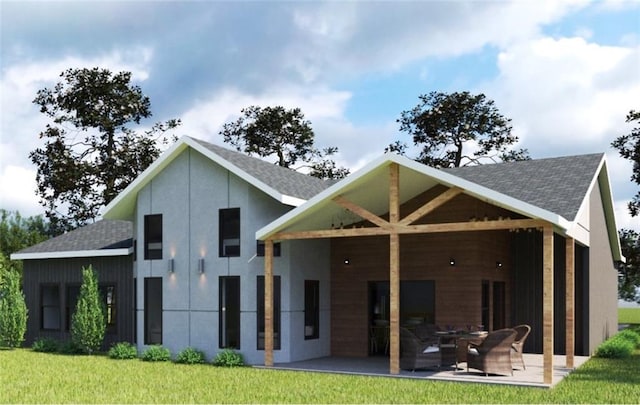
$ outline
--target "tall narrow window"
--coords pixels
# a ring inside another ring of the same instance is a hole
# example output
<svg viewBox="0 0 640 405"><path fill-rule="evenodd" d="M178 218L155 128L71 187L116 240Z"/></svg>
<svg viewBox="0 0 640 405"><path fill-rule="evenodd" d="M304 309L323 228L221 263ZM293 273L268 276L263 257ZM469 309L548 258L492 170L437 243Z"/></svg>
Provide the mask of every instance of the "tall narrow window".
<svg viewBox="0 0 640 405"><path fill-rule="evenodd" d="M482 280L481 291L482 291L481 302L481 318L482 324L484 329L488 331L490 328L490 282L487 280Z"/></svg>
<svg viewBox="0 0 640 405"><path fill-rule="evenodd" d="M219 278L219 348L227 348L240 349L240 276L223 276Z"/></svg>
<svg viewBox="0 0 640 405"><path fill-rule="evenodd" d="M240 208L233 208L229 209L221 209L219 212L219 257L235 257L240 256Z"/></svg>
<svg viewBox="0 0 640 405"><path fill-rule="evenodd" d="M144 330L145 334L144 339L144 344L162 344L162 277L156 277L154 278L145 278L144 293Z"/></svg>
<svg viewBox="0 0 640 405"><path fill-rule="evenodd" d="M312 339L319 339L319 280L305 280L305 294L304 298L305 302L304 311L304 316L305 320L304 327L304 334L305 340Z"/></svg>
<svg viewBox="0 0 640 405"><path fill-rule="evenodd" d="M498 330L506 327L505 312L505 283L496 281L497 282L493 282L493 330Z"/></svg>
<svg viewBox="0 0 640 405"><path fill-rule="evenodd" d="M58 285L42 285L40 293L41 303L40 311L41 313L41 329L46 330L60 330L61 324L60 292Z"/></svg>
<svg viewBox="0 0 640 405"><path fill-rule="evenodd" d="M162 214L155 214L153 215L146 215L144 218L144 256L145 260L162 259L163 253L163 233Z"/></svg>
<svg viewBox="0 0 640 405"><path fill-rule="evenodd" d="M116 310L117 306L116 295L116 289L115 285L100 285L99 289L103 300L105 310L106 320L106 333L112 334L116 333L116 317L117 313Z"/></svg>
<svg viewBox="0 0 640 405"><path fill-rule="evenodd" d="M257 276L257 350L264 350L265 346L265 280L264 276ZM280 276L274 276L273 285L273 326L274 350L280 350L280 317L281 310L280 303L281 299Z"/></svg>

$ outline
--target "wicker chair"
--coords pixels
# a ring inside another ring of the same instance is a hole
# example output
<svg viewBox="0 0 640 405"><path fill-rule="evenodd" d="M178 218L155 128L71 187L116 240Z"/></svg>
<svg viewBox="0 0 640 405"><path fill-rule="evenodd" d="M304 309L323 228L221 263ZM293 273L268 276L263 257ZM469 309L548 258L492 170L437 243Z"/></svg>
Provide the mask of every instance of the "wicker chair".
<svg viewBox="0 0 640 405"><path fill-rule="evenodd" d="M401 327L400 330L400 347L401 351L400 362L400 369L416 371L416 369L429 368L440 368L440 353L436 346L425 354L425 349L434 347L431 343L424 343L412 332L405 328Z"/></svg>
<svg viewBox="0 0 640 405"><path fill-rule="evenodd" d="M523 358L523 349L525 341L531 331L531 327L528 325L522 324L524 325L518 325L513 328L517 332L514 343L512 344L511 357L512 362L518 362L522 364L523 370L527 370Z"/></svg>
<svg viewBox="0 0 640 405"><path fill-rule="evenodd" d="M513 375L511 359L511 352L516 333L515 329L503 329L492 332L490 332L481 344L477 345L470 343L467 355L467 372L472 368L484 371L485 375L492 374Z"/></svg>
<svg viewBox="0 0 640 405"><path fill-rule="evenodd" d="M421 323L417 325L416 324L414 332L415 334L423 343L438 344L438 339L436 335L436 331L438 331L438 327L435 324Z"/></svg>

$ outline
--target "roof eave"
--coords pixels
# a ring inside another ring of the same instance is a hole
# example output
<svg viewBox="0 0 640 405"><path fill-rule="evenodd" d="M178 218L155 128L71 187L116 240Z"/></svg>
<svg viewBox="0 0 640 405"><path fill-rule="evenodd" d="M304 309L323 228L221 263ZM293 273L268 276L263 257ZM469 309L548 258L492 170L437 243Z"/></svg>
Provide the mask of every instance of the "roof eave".
<svg viewBox="0 0 640 405"><path fill-rule="evenodd" d="M102 257L123 256L127 256L133 254L133 248L108 249L89 250L73 251L43 252L23 253L15 253L10 255L10 260L24 260L47 259L75 258L86 257Z"/></svg>

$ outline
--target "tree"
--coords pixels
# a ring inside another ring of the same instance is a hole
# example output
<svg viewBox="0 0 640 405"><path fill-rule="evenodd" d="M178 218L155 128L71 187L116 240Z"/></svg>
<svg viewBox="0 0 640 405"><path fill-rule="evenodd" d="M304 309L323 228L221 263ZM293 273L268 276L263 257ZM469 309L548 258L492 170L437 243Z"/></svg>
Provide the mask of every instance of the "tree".
<svg viewBox="0 0 640 405"><path fill-rule="evenodd" d="M149 98L143 94L139 86L131 85L131 72L113 73L106 69L85 69L68 69L61 74L62 80L52 88L46 88L39 90L33 102L40 107L40 111L52 119L53 123L47 125L39 137L46 140L44 147L30 152L30 158L37 167L38 194L52 228L56 234L82 225L95 219L101 206L107 204L157 158L160 152L156 141L167 131L180 125L180 120L171 120L153 125L141 135L131 128L132 124L140 125L143 119L151 117Z"/></svg>
<svg viewBox="0 0 640 405"><path fill-rule="evenodd" d="M509 161L530 159L526 149L514 150L508 149L518 141L518 137L511 133L511 120L503 116L495 106L494 101L486 99L484 94L472 95L468 92L453 93L432 92L428 94L419 96L420 102L417 106L410 110L403 111L399 119L400 131L405 132L412 136L414 145L420 145L422 149L416 160L427 165L440 168L455 167L472 163L480 165L485 159ZM397 141L387 147L386 150L404 154L407 148L404 142Z"/></svg>
<svg viewBox="0 0 640 405"><path fill-rule="evenodd" d="M41 242L49 238L50 236L48 224L44 220L42 216L35 216L23 218L18 211L12 212L0 208L0 252L9 257L12 253Z"/></svg>
<svg viewBox="0 0 640 405"><path fill-rule="evenodd" d="M106 321L105 310L98 286L98 276L91 266L82 269L82 276L83 280L78 298L76 309L72 316L71 333L73 343L86 353L91 354L99 349L103 341L106 328Z"/></svg>
<svg viewBox="0 0 640 405"><path fill-rule="evenodd" d="M294 169L294 165L300 161L308 164L301 166L311 168L310 175L321 178L342 178L348 174L348 168L337 168L335 162L327 158L339 151L335 146L319 150L314 146L315 135L308 120L305 120L304 115L299 108L286 110L283 106L268 107L250 106L241 110L241 116L235 121L224 124L220 133L224 138L224 142L231 144L238 151L262 157L276 156L278 166Z"/></svg>
<svg viewBox="0 0 640 405"><path fill-rule="evenodd" d="M7 269L1 269L0 274L2 281L0 284L0 346L14 348L20 346L24 340L24 336L26 332L28 313L23 292L21 286L21 277L18 272ZM4 258L0 264L4 268Z"/></svg>
<svg viewBox="0 0 640 405"><path fill-rule="evenodd" d="M640 126L639 126L632 129L630 133L619 137L612 142L612 146L617 149L622 157L633 162L633 172L631 178L632 181L639 185L640 185ZM628 204L628 207L632 217L637 216L640 211L640 192L639 190ZM640 123L640 111L631 110L626 117L626 122L629 123L636 121L636 124Z"/></svg>
<svg viewBox="0 0 640 405"><path fill-rule="evenodd" d="M619 231L622 254L626 259L626 263L621 264L618 287L619 294L619 298L628 301L634 301L640 304L640 234L633 230L623 229Z"/></svg>

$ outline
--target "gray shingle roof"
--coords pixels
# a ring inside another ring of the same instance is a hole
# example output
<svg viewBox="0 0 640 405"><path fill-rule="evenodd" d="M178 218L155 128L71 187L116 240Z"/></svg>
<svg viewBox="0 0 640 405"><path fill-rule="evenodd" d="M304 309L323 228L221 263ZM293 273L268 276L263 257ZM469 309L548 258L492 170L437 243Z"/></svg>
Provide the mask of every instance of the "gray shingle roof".
<svg viewBox="0 0 640 405"><path fill-rule="evenodd" d="M131 222L120 220L101 220L40 243L17 252L21 254L28 253L36 253L57 252L78 251L111 249L128 248L132 246L133 227Z"/></svg>
<svg viewBox="0 0 640 405"><path fill-rule="evenodd" d="M444 169L446 172L541 208L559 215L570 221L574 220L603 157L603 153L583 155L494 164L487 165Z"/></svg>
<svg viewBox="0 0 640 405"><path fill-rule="evenodd" d="M191 138L193 140L252 176L266 184L284 195L295 197L306 200L316 195L333 184L333 182L323 180L272 164L257 158L197 139Z"/></svg>

